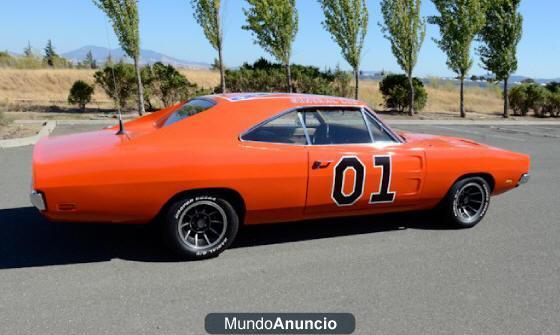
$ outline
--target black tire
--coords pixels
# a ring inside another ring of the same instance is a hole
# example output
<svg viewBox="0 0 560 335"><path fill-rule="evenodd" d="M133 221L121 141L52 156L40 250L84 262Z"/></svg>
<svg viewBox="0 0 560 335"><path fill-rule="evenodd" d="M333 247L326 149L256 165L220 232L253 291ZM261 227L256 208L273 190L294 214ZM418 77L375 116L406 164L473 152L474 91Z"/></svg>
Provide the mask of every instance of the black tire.
<svg viewBox="0 0 560 335"><path fill-rule="evenodd" d="M182 258L195 260L216 257L233 243L239 229L239 216L231 204L226 200L210 194L196 194L177 200L168 207L163 226L164 234L169 246Z"/></svg>
<svg viewBox="0 0 560 335"><path fill-rule="evenodd" d="M473 227L483 219L488 209L490 201L490 188L488 182L484 179L480 177L467 177L456 182L451 188L442 204L441 211L447 224L449 224L457 228L469 228Z"/></svg>

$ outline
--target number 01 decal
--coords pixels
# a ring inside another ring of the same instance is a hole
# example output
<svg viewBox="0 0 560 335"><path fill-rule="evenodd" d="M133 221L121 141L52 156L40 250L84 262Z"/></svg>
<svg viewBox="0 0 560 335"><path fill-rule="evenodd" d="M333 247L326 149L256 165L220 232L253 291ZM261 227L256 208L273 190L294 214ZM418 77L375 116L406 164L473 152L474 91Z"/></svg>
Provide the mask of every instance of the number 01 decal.
<svg viewBox="0 0 560 335"><path fill-rule="evenodd" d="M365 167L358 157L354 156L344 156L339 161L334 168L333 187L331 197L338 206L349 206L354 204L362 196L365 182ZM369 204L382 203L391 203L395 200L396 192L390 191L392 164L391 156L385 155L375 155L373 158L375 168L381 168L382 171L380 181L379 192L370 194ZM349 169L354 170L354 179L353 188L350 193L345 193L344 188L346 173Z"/></svg>

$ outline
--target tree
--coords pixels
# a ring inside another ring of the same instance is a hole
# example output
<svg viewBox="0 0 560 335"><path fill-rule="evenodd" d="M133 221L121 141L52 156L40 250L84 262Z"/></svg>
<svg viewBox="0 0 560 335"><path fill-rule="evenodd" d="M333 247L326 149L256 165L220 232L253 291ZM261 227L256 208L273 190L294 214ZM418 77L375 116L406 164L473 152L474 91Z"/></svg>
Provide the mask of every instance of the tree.
<svg viewBox="0 0 560 335"><path fill-rule="evenodd" d="M139 24L137 0L93 0L94 4L106 13L106 14L112 22L115 34L117 35L120 45L129 57L133 59L136 78L138 111L139 115L143 115L145 110L140 68L140 49Z"/></svg>
<svg viewBox="0 0 560 335"><path fill-rule="evenodd" d="M432 0L434 4L439 12L440 16L433 16L429 17L428 21L439 26L441 38L435 41L442 51L446 52L447 58L447 66L458 75L460 82L460 114L462 118L466 117L464 103L464 81L473 63L470 54L472 42L483 26L485 17L484 12L483 0Z"/></svg>
<svg viewBox="0 0 560 335"><path fill-rule="evenodd" d="M408 111L409 115L413 115L415 93L413 79L413 70L417 62L418 54L425 37L425 30L426 26L425 21L420 15L421 0L382 0L381 3L382 14L384 19L384 24L380 25L386 38L390 41L392 51L398 63L407 76L409 85L409 96Z"/></svg>
<svg viewBox="0 0 560 335"><path fill-rule="evenodd" d="M49 39L46 46L44 50L45 53L44 60L47 64L50 67L54 67L56 60L57 57L58 59L58 56L55 51L51 40Z"/></svg>
<svg viewBox="0 0 560 335"><path fill-rule="evenodd" d="M507 119L509 110L508 80L511 74L517 70L517 47L522 35L522 27L523 19L518 10L521 0L485 0L486 14L485 23L480 33L480 39L482 44L478 49L482 63L485 69L493 73L497 81L504 81L504 106L503 117Z"/></svg>
<svg viewBox="0 0 560 335"><path fill-rule="evenodd" d="M136 81L135 74L135 69L133 65L121 62L111 65L107 65L101 70L96 71L94 75L95 81L115 103L115 105L125 109L130 98L135 92Z"/></svg>
<svg viewBox="0 0 560 335"><path fill-rule="evenodd" d="M166 65L160 62L156 62L151 66L147 66L143 68L142 73L147 90L150 93L157 96L162 101L164 108L182 100L186 100L194 95L198 90L197 85L188 81L187 78L178 71L171 65Z"/></svg>
<svg viewBox="0 0 560 335"><path fill-rule="evenodd" d="M247 20L247 25L241 27L245 30L250 30L255 38L255 43L259 45L284 65L286 73L287 91L292 93L292 82L290 64L292 49L292 44L298 31L298 14L295 5L295 0L247 0L250 6L249 9L243 9L245 15Z"/></svg>
<svg viewBox="0 0 560 335"><path fill-rule="evenodd" d="M83 65L84 65L88 68L92 69L96 69L97 68L97 64L95 59L94 58L91 50L89 50L84 60Z"/></svg>
<svg viewBox="0 0 560 335"><path fill-rule="evenodd" d="M221 92L225 92L226 90L223 55L223 35L221 19L221 0L191 0L191 4L194 12L194 17L203 30L204 34L211 45L218 53L218 64L220 72L220 84Z"/></svg>
<svg viewBox="0 0 560 335"><path fill-rule="evenodd" d="M365 0L319 0L323 9L325 17L323 25L330 33L334 41L338 44L345 59L352 67L355 80L355 90L354 97L358 100L359 90L359 69L364 39L367 32L368 20L368 10Z"/></svg>
<svg viewBox="0 0 560 335"><path fill-rule="evenodd" d="M86 105L91 101L91 99L94 91L94 87L81 80L77 80L73 85L70 90L68 98L68 102L71 104L77 104L84 113Z"/></svg>
<svg viewBox="0 0 560 335"><path fill-rule="evenodd" d="M392 74L385 76L381 82L379 87L385 102L385 107L396 110L401 113L407 108L410 101L408 98L410 89L407 76L402 74L397 74L395 75ZM414 110L422 110L426 105L428 96L423 83L417 78L413 78L413 83L416 94Z"/></svg>

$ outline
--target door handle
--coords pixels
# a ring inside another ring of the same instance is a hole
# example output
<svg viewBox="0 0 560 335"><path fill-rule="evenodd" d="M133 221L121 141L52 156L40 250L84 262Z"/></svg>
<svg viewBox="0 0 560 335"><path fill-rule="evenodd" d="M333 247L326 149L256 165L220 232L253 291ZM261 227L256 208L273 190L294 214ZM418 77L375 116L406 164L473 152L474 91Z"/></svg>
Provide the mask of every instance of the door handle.
<svg viewBox="0 0 560 335"><path fill-rule="evenodd" d="M329 160L329 161L322 162L320 161L314 161L314 163L312 165L312 169L323 169L328 167L333 162Z"/></svg>

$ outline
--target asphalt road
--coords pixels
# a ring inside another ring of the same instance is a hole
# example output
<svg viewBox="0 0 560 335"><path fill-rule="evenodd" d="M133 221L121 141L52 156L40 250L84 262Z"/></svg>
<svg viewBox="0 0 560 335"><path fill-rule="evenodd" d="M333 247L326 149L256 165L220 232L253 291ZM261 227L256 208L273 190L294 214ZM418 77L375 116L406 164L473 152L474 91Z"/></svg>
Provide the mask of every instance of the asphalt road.
<svg viewBox="0 0 560 335"><path fill-rule="evenodd" d="M357 318L357 334L560 334L560 126L399 126L406 130L459 136L530 154L533 160L532 178L527 185L493 199L487 216L481 224L471 230L451 230L434 223L432 217L418 214L333 220L255 227L242 230L237 243L218 258L199 262L179 262L162 249L150 228L131 226L52 224L43 221L27 200L30 181L30 147L0 150L0 334L204 334L204 316L210 312L352 312ZM89 128L81 126L76 128L60 127L55 130L57 134Z"/></svg>

